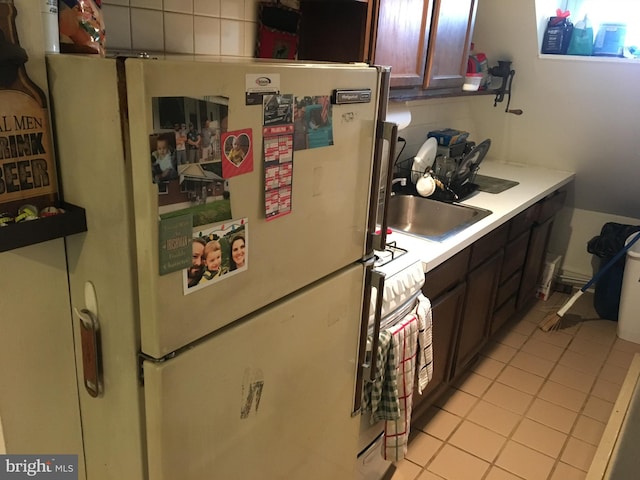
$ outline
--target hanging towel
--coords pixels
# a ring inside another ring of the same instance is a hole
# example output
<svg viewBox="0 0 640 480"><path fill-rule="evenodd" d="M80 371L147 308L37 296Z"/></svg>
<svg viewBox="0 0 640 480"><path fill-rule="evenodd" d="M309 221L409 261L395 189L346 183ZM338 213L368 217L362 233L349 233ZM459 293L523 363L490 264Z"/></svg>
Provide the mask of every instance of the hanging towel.
<svg viewBox="0 0 640 480"><path fill-rule="evenodd" d="M432 336L432 309L430 301L428 298L421 294L418 298L418 304L416 313L418 318L419 331L418 338L418 357L417 361L418 375L418 392L421 394L433 376L433 359Z"/></svg>
<svg viewBox="0 0 640 480"><path fill-rule="evenodd" d="M371 411L371 425L381 420L396 420L400 415L398 397L397 374L397 360L398 356L397 349L391 349L392 339L391 331L384 330L379 332L379 339L378 348L376 353L377 373L376 377L374 381L365 381L364 384L362 398L362 412ZM372 344L373 337L369 336L368 341Z"/></svg>
<svg viewBox="0 0 640 480"><path fill-rule="evenodd" d="M402 460L406 454L410 427L413 388L415 377L418 348L419 325L417 313L407 314L404 319L388 329L392 336L390 350L398 352L397 376L398 399L400 414L398 419L385 421L385 427L383 449L383 456L386 460L397 461Z"/></svg>

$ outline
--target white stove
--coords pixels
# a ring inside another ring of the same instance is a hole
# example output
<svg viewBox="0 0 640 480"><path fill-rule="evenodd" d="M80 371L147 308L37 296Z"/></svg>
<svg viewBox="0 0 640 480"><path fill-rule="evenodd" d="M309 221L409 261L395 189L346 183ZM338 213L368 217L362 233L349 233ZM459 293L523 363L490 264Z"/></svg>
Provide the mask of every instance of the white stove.
<svg viewBox="0 0 640 480"><path fill-rule="evenodd" d="M381 316L383 323L390 314L402 307L405 303L419 294L424 284L424 272L421 260L415 255L397 246L392 242L386 246L385 251L374 251L376 258L374 265L374 273L384 277L384 285L383 302ZM374 286L371 297L370 323L373 319L378 289Z"/></svg>
<svg viewBox="0 0 640 480"><path fill-rule="evenodd" d="M387 245L384 251L375 251L376 258L373 271L374 283L371 294L367 348L367 362L371 362L371 354L373 347L371 340L376 330L376 322L378 331L387 328L402 319L416 307L421 290L424 283L424 272L422 262L417 256L391 243ZM360 430L358 464L359 480L378 480L384 477L391 465L390 461L384 460L381 454L384 426L383 421L372 425L370 419L370 413L362 413ZM379 289L383 292L381 311L376 316L376 304ZM369 376L370 372L366 369L365 376Z"/></svg>

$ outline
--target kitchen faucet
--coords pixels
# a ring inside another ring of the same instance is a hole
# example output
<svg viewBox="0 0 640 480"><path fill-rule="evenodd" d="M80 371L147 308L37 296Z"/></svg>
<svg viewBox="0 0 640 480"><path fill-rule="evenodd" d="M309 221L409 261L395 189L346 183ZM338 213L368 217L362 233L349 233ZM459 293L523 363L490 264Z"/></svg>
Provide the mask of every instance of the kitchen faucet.
<svg viewBox="0 0 640 480"><path fill-rule="evenodd" d="M400 186L406 186L406 181L407 179L403 177L398 177L400 178L396 178L392 179L391 184L391 190L392 188L391 194L392 196L395 195L395 192L393 192L393 185L400 183Z"/></svg>

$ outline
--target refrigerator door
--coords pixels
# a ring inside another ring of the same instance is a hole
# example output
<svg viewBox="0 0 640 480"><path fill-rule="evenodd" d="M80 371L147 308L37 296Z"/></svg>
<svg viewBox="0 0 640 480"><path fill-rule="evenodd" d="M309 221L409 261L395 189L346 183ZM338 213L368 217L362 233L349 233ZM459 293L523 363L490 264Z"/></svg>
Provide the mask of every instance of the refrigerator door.
<svg viewBox="0 0 640 480"><path fill-rule="evenodd" d="M379 75L377 69L363 65L240 63L221 63L127 59L125 63L128 107L128 129L132 174L142 351L151 356L159 358L363 257L365 246L378 103ZM183 295L183 271L159 275L158 258L158 186L151 182L149 134L154 131L152 102L157 97L202 97L228 98L228 131L252 128L254 167L252 172L227 179L233 219L248 218L248 270L187 295ZM371 89L371 102L332 106L334 145L295 151L293 162L292 213L266 222L264 210L264 169L262 164L264 111L261 105L245 106L246 75L275 75L280 75L280 92L297 97L331 95L334 89Z"/></svg>
<svg viewBox="0 0 640 480"><path fill-rule="evenodd" d="M164 362L144 362L144 372L149 480L198 480L215 477L227 480L266 479L354 479L360 418L351 416L351 397L354 386L358 322L364 275L363 266L355 265L310 286L254 315L214 334L191 348Z"/></svg>

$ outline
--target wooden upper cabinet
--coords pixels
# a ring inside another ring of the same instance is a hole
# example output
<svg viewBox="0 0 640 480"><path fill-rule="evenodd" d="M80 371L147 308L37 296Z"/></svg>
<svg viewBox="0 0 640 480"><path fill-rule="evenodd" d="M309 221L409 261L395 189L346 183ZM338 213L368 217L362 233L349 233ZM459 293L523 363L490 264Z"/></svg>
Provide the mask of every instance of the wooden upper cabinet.
<svg viewBox="0 0 640 480"><path fill-rule="evenodd" d="M299 60L319 60L349 62L364 62L391 67L391 97L395 91L402 95L411 92L419 93L424 89L460 89L465 77L478 0L377 0L359 1L329 0L324 1L300 0L301 17L298 56Z"/></svg>
<svg viewBox="0 0 640 480"><path fill-rule="evenodd" d="M300 0L300 7L301 19L298 52L298 60L311 60L345 62L371 62L371 43L373 19L375 15L373 0L368 2L339 0L315 1Z"/></svg>
<svg viewBox="0 0 640 480"><path fill-rule="evenodd" d="M462 87L467 68L467 63L473 31L477 6L477 0L435 0L434 5L433 20L428 44L427 67L423 87L429 89Z"/></svg>
<svg viewBox="0 0 640 480"><path fill-rule="evenodd" d="M375 64L391 66L391 87L422 87L425 80L425 70L429 37L433 0L380 0L376 16L373 23L376 27L373 33L373 53L372 57Z"/></svg>

